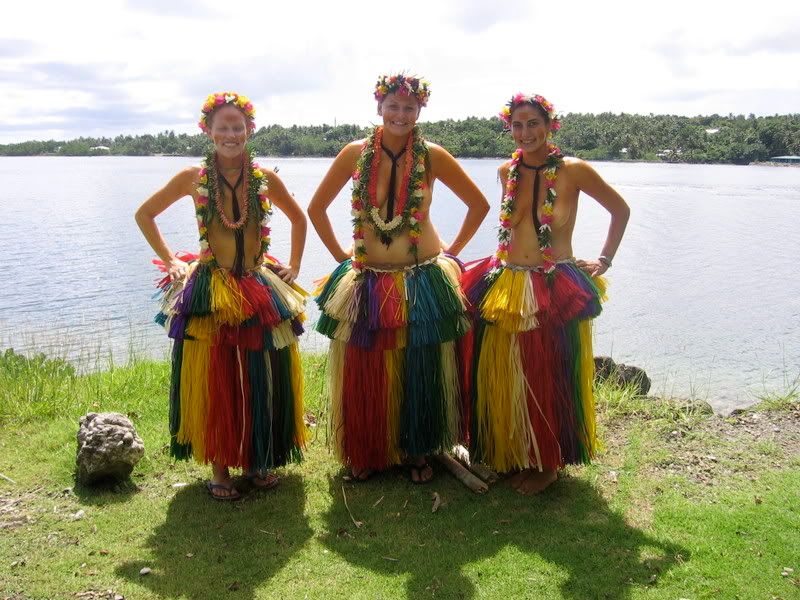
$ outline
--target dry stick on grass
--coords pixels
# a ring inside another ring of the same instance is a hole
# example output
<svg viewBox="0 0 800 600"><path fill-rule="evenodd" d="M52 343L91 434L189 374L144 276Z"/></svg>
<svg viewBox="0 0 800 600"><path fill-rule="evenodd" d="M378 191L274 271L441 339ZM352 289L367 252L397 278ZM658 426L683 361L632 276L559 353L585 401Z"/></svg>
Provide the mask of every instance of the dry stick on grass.
<svg viewBox="0 0 800 600"><path fill-rule="evenodd" d="M16 485L16 482L12 479L2 473L0 473L0 478L1 478L9 482L14 485Z"/></svg>
<svg viewBox="0 0 800 600"><path fill-rule="evenodd" d="M485 482L490 485L498 480L499 478L496 472L489 468L479 463L472 463L470 460L469 451L462 445L458 445L453 448L453 455L461 464L472 472L472 473Z"/></svg>
<svg viewBox="0 0 800 600"><path fill-rule="evenodd" d="M342 486L342 492L345 506L350 517L355 526L359 528L365 524L361 521L357 521L354 517L348 506L344 486Z"/></svg>
<svg viewBox="0 0 800 600"><path fill-rule="evenodd" d="M474 475L457 461L448 454L444 453L436 456L437 460L444 466L461 482L471 490L476 493L482 493L488 491L488 486L484 482Z"/></svg>

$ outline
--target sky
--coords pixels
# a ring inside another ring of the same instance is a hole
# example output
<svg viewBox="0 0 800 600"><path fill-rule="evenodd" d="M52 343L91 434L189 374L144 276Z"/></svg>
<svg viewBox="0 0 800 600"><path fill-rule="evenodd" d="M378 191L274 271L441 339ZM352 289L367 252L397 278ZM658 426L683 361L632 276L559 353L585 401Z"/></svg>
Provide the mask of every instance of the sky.
<svg viewBox="0 0 800 600"><path fill-rule="evenodd" d="M451 0L222 2L179 0L62 0L5 3L0 21L0 143L161 132L196 133L200 105L212 91L233 90L250 97L257 109L256 124L307 125L352 123L365 126L377 121L372 91L378 74L402 71L423 76L431 82L432 95L420 121L494 116L514 92L542 93L560 112L755 115L800 113L800 1L726 2L711 0L568 2Z"/></svg>

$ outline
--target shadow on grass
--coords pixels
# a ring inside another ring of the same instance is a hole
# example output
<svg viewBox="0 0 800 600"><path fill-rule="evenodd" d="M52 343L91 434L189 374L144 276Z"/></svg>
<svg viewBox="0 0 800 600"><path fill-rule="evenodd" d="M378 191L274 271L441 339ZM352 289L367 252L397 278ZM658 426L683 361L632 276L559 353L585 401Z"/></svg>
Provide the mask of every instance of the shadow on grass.
<svg viewBox="0 0 800 600"><path fill-rule="evenodd" d="M502 482L495 484L488 494L481 496L471 494L440 470L430 486L416 486L401 482L388 483L388 473L364 484L345 484L348 505L355 518L366 523L356 528L344 504L340 477L330 480L330 491L334 501L325 518L328 532L322 542L353 565L387 577L407 576L407 597L469 598L491 592L501 597L627 599L632 588L652 585L678 561L688 558L688 551L674 544L662 542L627 524L588 482L566 476L539 497L523 497ZM432 515L432 492L439 492L443 505Z"/></svg>
<svg viewBox="0 0 800 600"><path fill-rule="evenodd" d="M93 506L105 506L129 501L140 491L138 485L130 478L120 481L110 478L100 480L90 485L85 485L79 482L76 474L74 481L73 491L82 505Z"/></svg>
<svg viewBox="0 0 800 600"><path fill-rule="evenodd" d="M183 489L176 494L168 507L165 521L152 532L146 543L150 556L126 563L117 568L117 575L145 588L161 597L212 598L226 597L233 591L237 599L254 598L257 590L287 563L312 535L305 511L306 498L301 478L293 473L282 476L279 488L271 491L251 491L241 502L213 502L202 485L194 485ZM139 575L144 566L152 570L148 576Z"/></svg>

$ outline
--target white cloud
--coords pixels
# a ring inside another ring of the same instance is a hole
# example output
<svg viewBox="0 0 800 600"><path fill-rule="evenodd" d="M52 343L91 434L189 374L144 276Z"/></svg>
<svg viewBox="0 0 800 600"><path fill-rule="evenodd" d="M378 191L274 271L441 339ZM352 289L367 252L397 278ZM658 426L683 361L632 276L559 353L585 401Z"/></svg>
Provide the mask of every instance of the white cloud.
<svg viewBox="0 0 800 600"><path fill-rule="evenodd" d="M35 138L154 132L167 128L194 133L197 109L208 92L227 87L250 95L258 108L258 124L370 123L376 119L370 90L378 73L403 68L425 76L432 82L432 99L422 118L431 120L494 115L509 95L518 90L542 92L563 112L747 113L764 114L797 112L800 78L796 75L800 46L800 2L776 1L751 10L734 9L730 3L677 0L666 4L622 1L557 3L489 3L478 0L406 1L399 4L315 0L254 5L188 2L170 3L100 0L80 3L47 2L17 3L5 7L0 30L0 79L4 92L4 111L0 121L0 143ZM89 111L97 111L98 119L92 125Z"/></svg>

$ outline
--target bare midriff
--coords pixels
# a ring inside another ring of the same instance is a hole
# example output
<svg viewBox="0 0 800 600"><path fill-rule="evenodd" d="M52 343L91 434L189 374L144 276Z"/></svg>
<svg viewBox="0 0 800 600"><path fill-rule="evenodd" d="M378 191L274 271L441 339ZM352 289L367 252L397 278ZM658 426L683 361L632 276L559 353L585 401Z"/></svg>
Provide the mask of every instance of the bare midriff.
<svg viewBox="0 0 800 600"><path fill-rule="evenodd" d="M234 231L225 227L219 219L213 219L208 225L208 240L218 266L228 269L232 269L235 263L236 249ZM243 265L245 270L251 270L256 267L260 259L261 242L260 237L260 226L252 215L245 226L244 239L244 261Z"/></svg>
<svg viewBox="0 0 800 600"><path fill-rule="evenodd" d="M421 234L419 241L416 260L410 250L411 245L407 228L394 238L388 247L381 242L370 223L365 228L364 237L367 253L365 264L372 266L382 268L400 267L413 265L417 262L422 262L441 253L441 241L437 232L429 218L429 212L432 196L432 185L426 189L420 209L424 216L421 226ZM388 161L382 161L379 177L379 183L377 189L377 195L384 200L380 207L382 217L386 217L385 212L386 196L389 174L383 170L387 163L392 164Z"/></svg>
<svg viewBox="0 0 800 600"><path fill-rule="evenodd" d="M532 214L532 191L533 175L523 172L520 178L512 220L512 233L511 244L508 255L508 263L523 266L540 266L543 262L538 237ZM573 252L571 241L576 219L578 194L576 190L572 190L563 176L564 168L561 168L556 184L557 197L554 204L551 248L556 262L573 259ZM541 223L541 205L546 193L544 181L540 181L539 206L538 216Z"/></svg>

